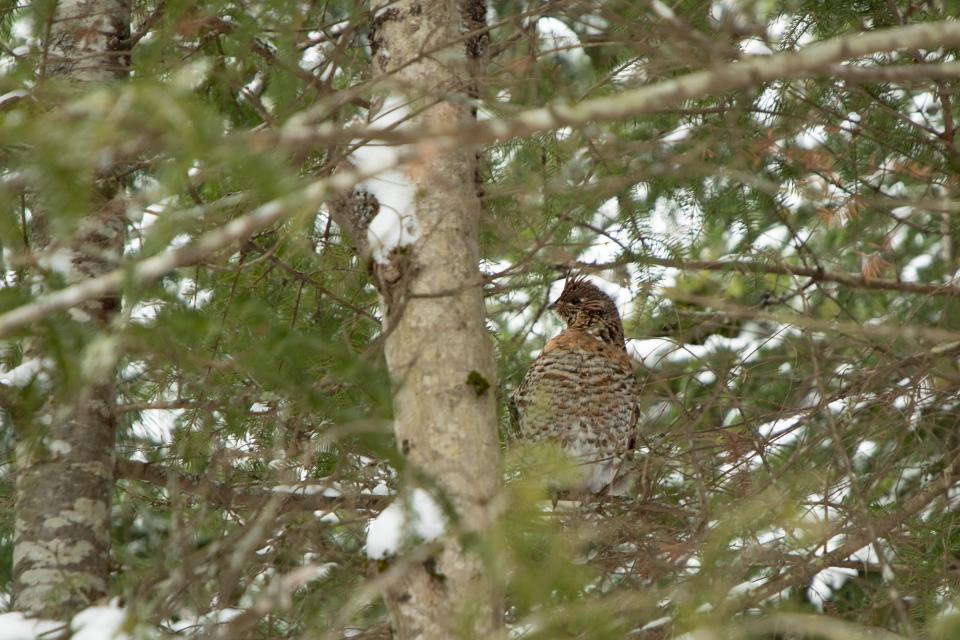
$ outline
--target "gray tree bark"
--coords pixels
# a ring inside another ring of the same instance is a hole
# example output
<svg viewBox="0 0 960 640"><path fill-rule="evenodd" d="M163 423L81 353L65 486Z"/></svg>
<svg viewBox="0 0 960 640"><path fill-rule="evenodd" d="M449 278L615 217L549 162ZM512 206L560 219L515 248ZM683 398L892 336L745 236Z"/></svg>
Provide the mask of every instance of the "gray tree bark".
<svg viewBox="0 0 960 640"><path fill-rule="evenodd" d="M386 308L386 359L394 385L395 436L414 473L427 475L449 498L458 515L457 532L460 536L487 530L494 519L494 500L501 482L494 392L495 368L492 344L485 328L485 311L479 266L478 226L480 207L477 191L475 149L466 149L432 156L406 171L415 186L415 210L421 234L414 244L390 255L389 264L375 264L375 277ZM474 121L469 99L475 95L473 71L482 52L483 38L474 34L484 23L484 2L402 0L380 4L371 27L375 72L381 81L411 99L409 128L457 127ZM436 556L409 569L386 593L397 637L404 639L442 639L485 636L499 628L501 607L497 591L478 558L451 536Z"/></svg>
<svg viewBox="0 0 960 640"><path fill-rule="evenodd" d="M71 389L51 389L49 400L30 423L17 425L17 465L13 567L13 608L42 617L62 619L106 595L109 575L110 518L114 460L115 396L112 365L107 367ZM127 75L130 10L129 0L60 0L51 19L40 77L62 76L81 89L90 84L110 81ZM103 185L100 209L87 217L66 238L60 238L55 225L43 215L34 236L34 249L42 257L57 254L68 284L96 277L114 268L122 253L124 228L123 208L110 200L110 186ZM106 328L120 304L117 298L89 300L70 313L73 318L88 325L91 337ZM42 357L42 346L31 347L32 357Z"/></svg>

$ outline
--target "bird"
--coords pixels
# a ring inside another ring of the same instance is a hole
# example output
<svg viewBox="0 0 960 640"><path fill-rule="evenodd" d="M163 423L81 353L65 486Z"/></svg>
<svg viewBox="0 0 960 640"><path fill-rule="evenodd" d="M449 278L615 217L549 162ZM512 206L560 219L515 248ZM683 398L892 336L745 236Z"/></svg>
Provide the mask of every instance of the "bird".
<svg viewBox="0 0 960 640"><path fill-rule="evenodd" d="M634 446L640 407L640 386L634 374L634 367L627 352L621 319L614 301L584 275L578 274L567 279L560 295L548 308L560 316L567 326L546 344L511 397L511 410L517 419L517 436L524 440L555 443L575 461L580 471L580 490L597 495L619 495L625 488L622 483L629 478L623 467Z"/></svg>

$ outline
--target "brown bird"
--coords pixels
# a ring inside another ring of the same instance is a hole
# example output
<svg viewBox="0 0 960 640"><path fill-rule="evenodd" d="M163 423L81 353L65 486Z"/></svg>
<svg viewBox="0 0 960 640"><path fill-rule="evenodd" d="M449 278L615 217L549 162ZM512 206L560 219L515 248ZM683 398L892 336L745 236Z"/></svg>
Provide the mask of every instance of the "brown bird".
<svg viewBox="0 0 960 640"><path fill-rule="evenodd" d="M594 493L617 493L624 488L617 485L626 478L621 469L633 446L639 411L639 384L634 376L632 363L626 351L621 319L613 300L583 276L569 278L560 296L550 307L566 322L567 328L547 343L512 396L512 400L519 423L519 436L529 440L555 442L579 464L582 470L582 489Z"/></svg>

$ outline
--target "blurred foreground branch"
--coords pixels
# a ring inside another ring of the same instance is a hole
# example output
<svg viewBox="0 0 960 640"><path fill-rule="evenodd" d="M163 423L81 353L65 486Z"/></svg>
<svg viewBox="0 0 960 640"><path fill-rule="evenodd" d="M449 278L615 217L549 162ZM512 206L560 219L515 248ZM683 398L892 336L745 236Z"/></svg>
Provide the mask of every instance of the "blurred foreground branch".
<svg viewBox="0 0 960 640"><path fill-rule="evenodd" d="M312 486L297 487L293 492L278 492L265 489L242 489L223 483L212 481L206 477L187 473L154 464L130 460L118 460L114 468L117 479L144 482L162 487L167 487L197 497L210 499L223 508L258 508L281 495L283 499L278 511L285 512L321 510L328 511L337 508L358 507L380 511L390 501L390 496L367 495L333 496L323 495L322 491L309 493Z"/></svg>
<svg viewBox="0 0 960 640"><path fill-rule="evenodd" d="M617 121L660 110L692 99L755 87L773 80L831 75L834 63L883 51L950 46L960 46L960 22L939 21L856 34L809 45L801 50L735 62L613 95L584 101L574 105L557 104L523 112L508 120L487 120L468 127L459 126L455 131L436 130L431 138L422 131L411 132L420 141L414 153L402 158L402 163L423 161L443 152L462 148L465 143L482 144L502 141L568 126L581 126L593 123ZM91 299L118 292L125 284L136 286L150 282L175 269L194 264L208 256L245 240L258 230L291 217L293 211L318 208L332 193L344 193L361 181L391 168L382 166L381 171L365 174L348 171L313 182L291 196L270 201L219 229L206 233L189 245L157 255L130 266L39 297L34 301L0 315L0 339L55 312L66 310ZM349 130L349 137L378 139L384 136L383 129ZM316 128L301 127L307 140L314 142L324 141ZM327 137L343 138L344 132L331 129Z"/></svg>

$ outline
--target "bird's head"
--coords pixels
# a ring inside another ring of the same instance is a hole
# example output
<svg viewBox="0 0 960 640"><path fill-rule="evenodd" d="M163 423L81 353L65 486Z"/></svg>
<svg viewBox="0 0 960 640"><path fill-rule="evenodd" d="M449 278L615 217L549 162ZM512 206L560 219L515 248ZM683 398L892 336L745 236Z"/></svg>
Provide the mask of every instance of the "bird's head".
<svg viewBox="0 0 960 640"><path fill-rule="evenodd" d="M578 275L567 279L563 290L560 295L548 308L557 313L569 327L583 330L605 342L624 347L624 337L621 320L615 304L610 297L582 275Z"/></svg>

